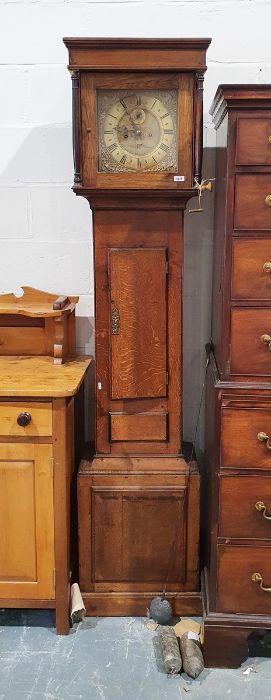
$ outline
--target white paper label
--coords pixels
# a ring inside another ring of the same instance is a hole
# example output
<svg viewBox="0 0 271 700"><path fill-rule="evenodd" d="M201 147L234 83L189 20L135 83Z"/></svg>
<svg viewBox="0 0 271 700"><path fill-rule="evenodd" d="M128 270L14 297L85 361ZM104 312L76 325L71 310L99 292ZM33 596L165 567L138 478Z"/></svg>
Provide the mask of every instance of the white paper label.
<svg viewBox="0 0 271 700"><path fill-rule="evenodd" d="M199 641L199 635L191 631L188 631L188 639L193 639L191 640Z"/></svg>
<svg viewBox="0 0 271 700"><path fill-rule="evenodd" d="M175 176L174 177L174 182L184 182L185 180L185 176L177 175Z"/></svg>

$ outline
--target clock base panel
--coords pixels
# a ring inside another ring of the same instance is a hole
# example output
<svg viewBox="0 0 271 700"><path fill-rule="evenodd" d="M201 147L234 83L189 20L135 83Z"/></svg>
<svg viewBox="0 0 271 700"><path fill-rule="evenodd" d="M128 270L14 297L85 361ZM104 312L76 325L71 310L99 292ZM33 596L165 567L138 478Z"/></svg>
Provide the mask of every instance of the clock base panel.
<svg viewBox="0 0 271 700"><path fill-rule="evenodd" d="M198 556L199 536L199 474L196 462L187 463L183 457L133 457L129 466L129 458L99 456L81 461L78 476L79 551L79 582L88 615L145 615L151 599L166 587L166 596L170 598L176 615L201 614L201 598L199 586Z"/></svg>

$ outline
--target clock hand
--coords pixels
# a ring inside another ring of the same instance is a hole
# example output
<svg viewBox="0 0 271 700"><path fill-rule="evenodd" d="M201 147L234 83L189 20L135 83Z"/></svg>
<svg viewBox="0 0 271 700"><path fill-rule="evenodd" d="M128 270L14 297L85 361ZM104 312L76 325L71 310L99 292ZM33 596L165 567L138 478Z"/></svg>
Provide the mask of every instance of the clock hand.
<svg viewBox="0 0 271 700"><path fill-rule="evenodd" d="M132 125L132 128L130 129L129 130L126 126L122 127L115 127L117 132L121 134L123 137L124 138L128 138L129 134L136 137L140 137L143 135L142 134L141 130L136 127L136 125Z"/></svg>
<svg viewBox="0 0 271 700"><path fill-rule="evenodd" d="M129 130L127 131L139 137L140 135L141 137L142 133L141 131L135 123L131 120L131 127L133 127Z"/></svg>

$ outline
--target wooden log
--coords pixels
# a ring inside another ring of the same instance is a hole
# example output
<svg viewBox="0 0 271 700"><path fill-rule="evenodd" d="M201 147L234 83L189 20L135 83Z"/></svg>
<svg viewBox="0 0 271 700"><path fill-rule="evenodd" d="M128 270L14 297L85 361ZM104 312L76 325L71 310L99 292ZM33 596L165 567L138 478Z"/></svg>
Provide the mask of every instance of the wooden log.
<svg viewBox="0 0 271 700"><path fill-rule="evenodd" d="M180 672L182 667L182 660L179 647L178 640L175 633L174 628L169 626L159 626L158 631L158 635L161 651L164 666L167 673L171 675L176 674Z"/></svg>
<svg viewBox="0 0 271 700"><path fill-rule="evenodd" d="M180 644L180 648L184 672L188 675L194 679L198 677L204 668L204 663L199 641L189 638L189 636L192 633L187 632L181 636L179 640Z"/></svg>

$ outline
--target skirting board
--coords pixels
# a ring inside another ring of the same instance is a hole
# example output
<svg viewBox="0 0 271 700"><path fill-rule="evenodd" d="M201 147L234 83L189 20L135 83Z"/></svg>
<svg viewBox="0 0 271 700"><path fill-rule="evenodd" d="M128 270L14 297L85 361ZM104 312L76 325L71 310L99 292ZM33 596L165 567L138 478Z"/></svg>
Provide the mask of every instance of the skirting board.
<svg viewBox="0 0 271 700"><path fill-rule="evenodd" d="M146 616L151 599L156 596L160 595L158 591L145 594L143 593L107 593L94 593L81 592L86 609L87 616ZM166 594L166 598L170 601L174 614L180 616L197 615L202 616L202 597L200 592L170 593Z"/></svg>

